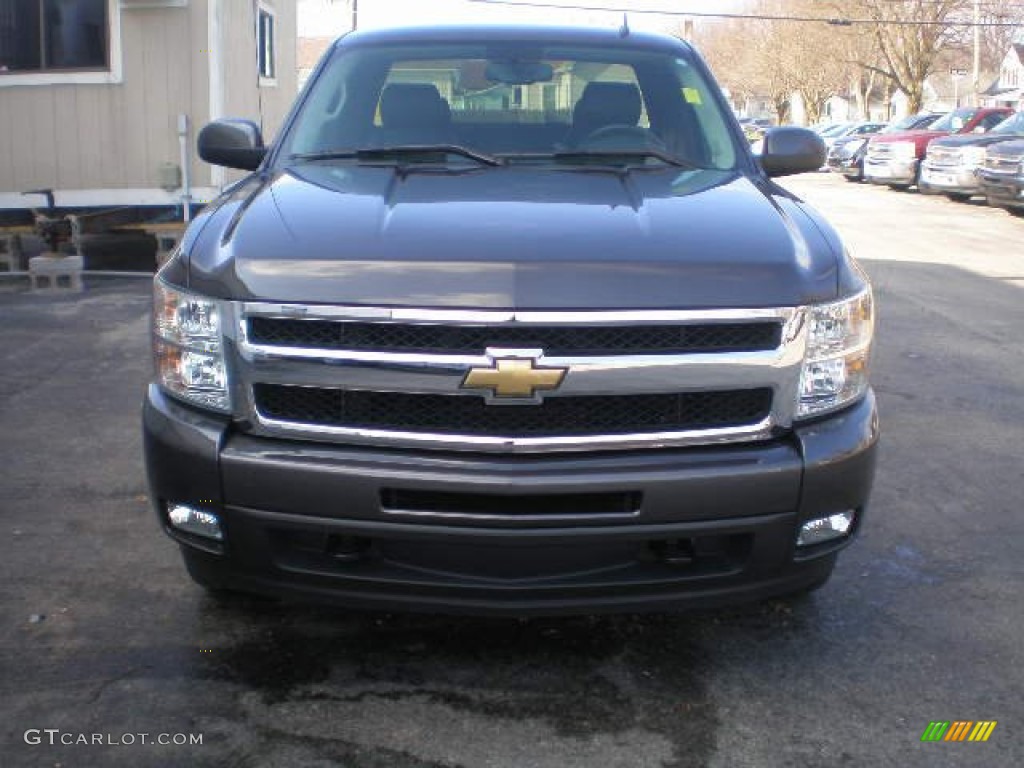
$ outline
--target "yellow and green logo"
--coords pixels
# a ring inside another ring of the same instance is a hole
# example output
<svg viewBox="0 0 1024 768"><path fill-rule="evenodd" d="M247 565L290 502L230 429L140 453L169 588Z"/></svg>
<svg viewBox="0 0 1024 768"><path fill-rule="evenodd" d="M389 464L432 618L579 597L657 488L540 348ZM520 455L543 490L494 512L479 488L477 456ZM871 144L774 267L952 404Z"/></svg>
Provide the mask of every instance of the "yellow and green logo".
<svg viewBox="0 0 1024 768"><path fill-rule="evenodd" d="M997 724L997 721L931 721L920 738L922 742L953 741L961 742L966 741L983 742L988 740Z"/></svg>

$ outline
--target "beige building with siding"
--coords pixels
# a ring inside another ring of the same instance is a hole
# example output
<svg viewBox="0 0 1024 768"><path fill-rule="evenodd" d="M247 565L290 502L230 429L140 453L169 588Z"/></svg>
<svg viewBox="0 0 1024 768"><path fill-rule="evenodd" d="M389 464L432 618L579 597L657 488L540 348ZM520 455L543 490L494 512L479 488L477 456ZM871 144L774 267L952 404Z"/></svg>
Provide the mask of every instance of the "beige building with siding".
<svg viewBox="0 0 1024 768"><path fill-rule="evenodd" d="M194 202L209 200L228 179L223 170L203 164L195 155L195 135L208 120L228 116L249 118L261 123L268 143L274 136L296 95L296 0L4 0L0 5L0 209L38 207L42 199L20 194L30 189L53 188L58 207L108 207L130 205L179 205L189 187ZM185 142L178 132L186 127Z"/></svg>

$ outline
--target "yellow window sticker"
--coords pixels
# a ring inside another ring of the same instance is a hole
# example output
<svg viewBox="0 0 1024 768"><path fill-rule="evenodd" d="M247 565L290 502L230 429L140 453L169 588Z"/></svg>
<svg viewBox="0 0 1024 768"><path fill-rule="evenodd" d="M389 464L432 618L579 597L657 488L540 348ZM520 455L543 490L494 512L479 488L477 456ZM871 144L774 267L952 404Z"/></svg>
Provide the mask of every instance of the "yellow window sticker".
<svg viewBox="0 0 1024 768"><path fill-rule="evenodd" d="M701 105L702 101L700 93L698 89L689 87L685 87L683 90L684 97L687 102L694 105Z"/></svg>

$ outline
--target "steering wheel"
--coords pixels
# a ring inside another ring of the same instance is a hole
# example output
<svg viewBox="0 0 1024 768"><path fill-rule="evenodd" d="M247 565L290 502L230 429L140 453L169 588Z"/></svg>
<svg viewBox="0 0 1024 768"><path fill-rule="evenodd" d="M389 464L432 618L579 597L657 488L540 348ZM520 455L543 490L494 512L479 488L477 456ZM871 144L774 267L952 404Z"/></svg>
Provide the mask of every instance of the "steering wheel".
<svg viewBox="0 0 1024 768"><path fill-rule="evenodd" d="M655 148L661 150L667 150L667 146L656 134L642 127L623 124L613 124L594 130L580 141L578 145L581 148L637 149L648 148Z"/></svg>

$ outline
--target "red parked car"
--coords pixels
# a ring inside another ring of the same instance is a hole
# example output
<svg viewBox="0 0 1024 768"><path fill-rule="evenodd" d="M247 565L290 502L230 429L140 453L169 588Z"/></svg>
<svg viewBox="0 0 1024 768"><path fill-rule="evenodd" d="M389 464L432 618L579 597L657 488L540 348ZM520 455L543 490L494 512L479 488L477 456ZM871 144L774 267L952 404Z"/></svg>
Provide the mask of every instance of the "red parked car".
<svg viewBox="0 0 1024 768"><path fill-rule="evenodd" d="M918 183L921 163L925 155L928 144L934 139L952 134L985 133L1014 112L1009 108L970 108L957 109L948 113L924 130L912 130L899 133L879 134L870 141L864 165L864 176L867 181L877 184L884 184L896 189L906 189Z"/></svg>

